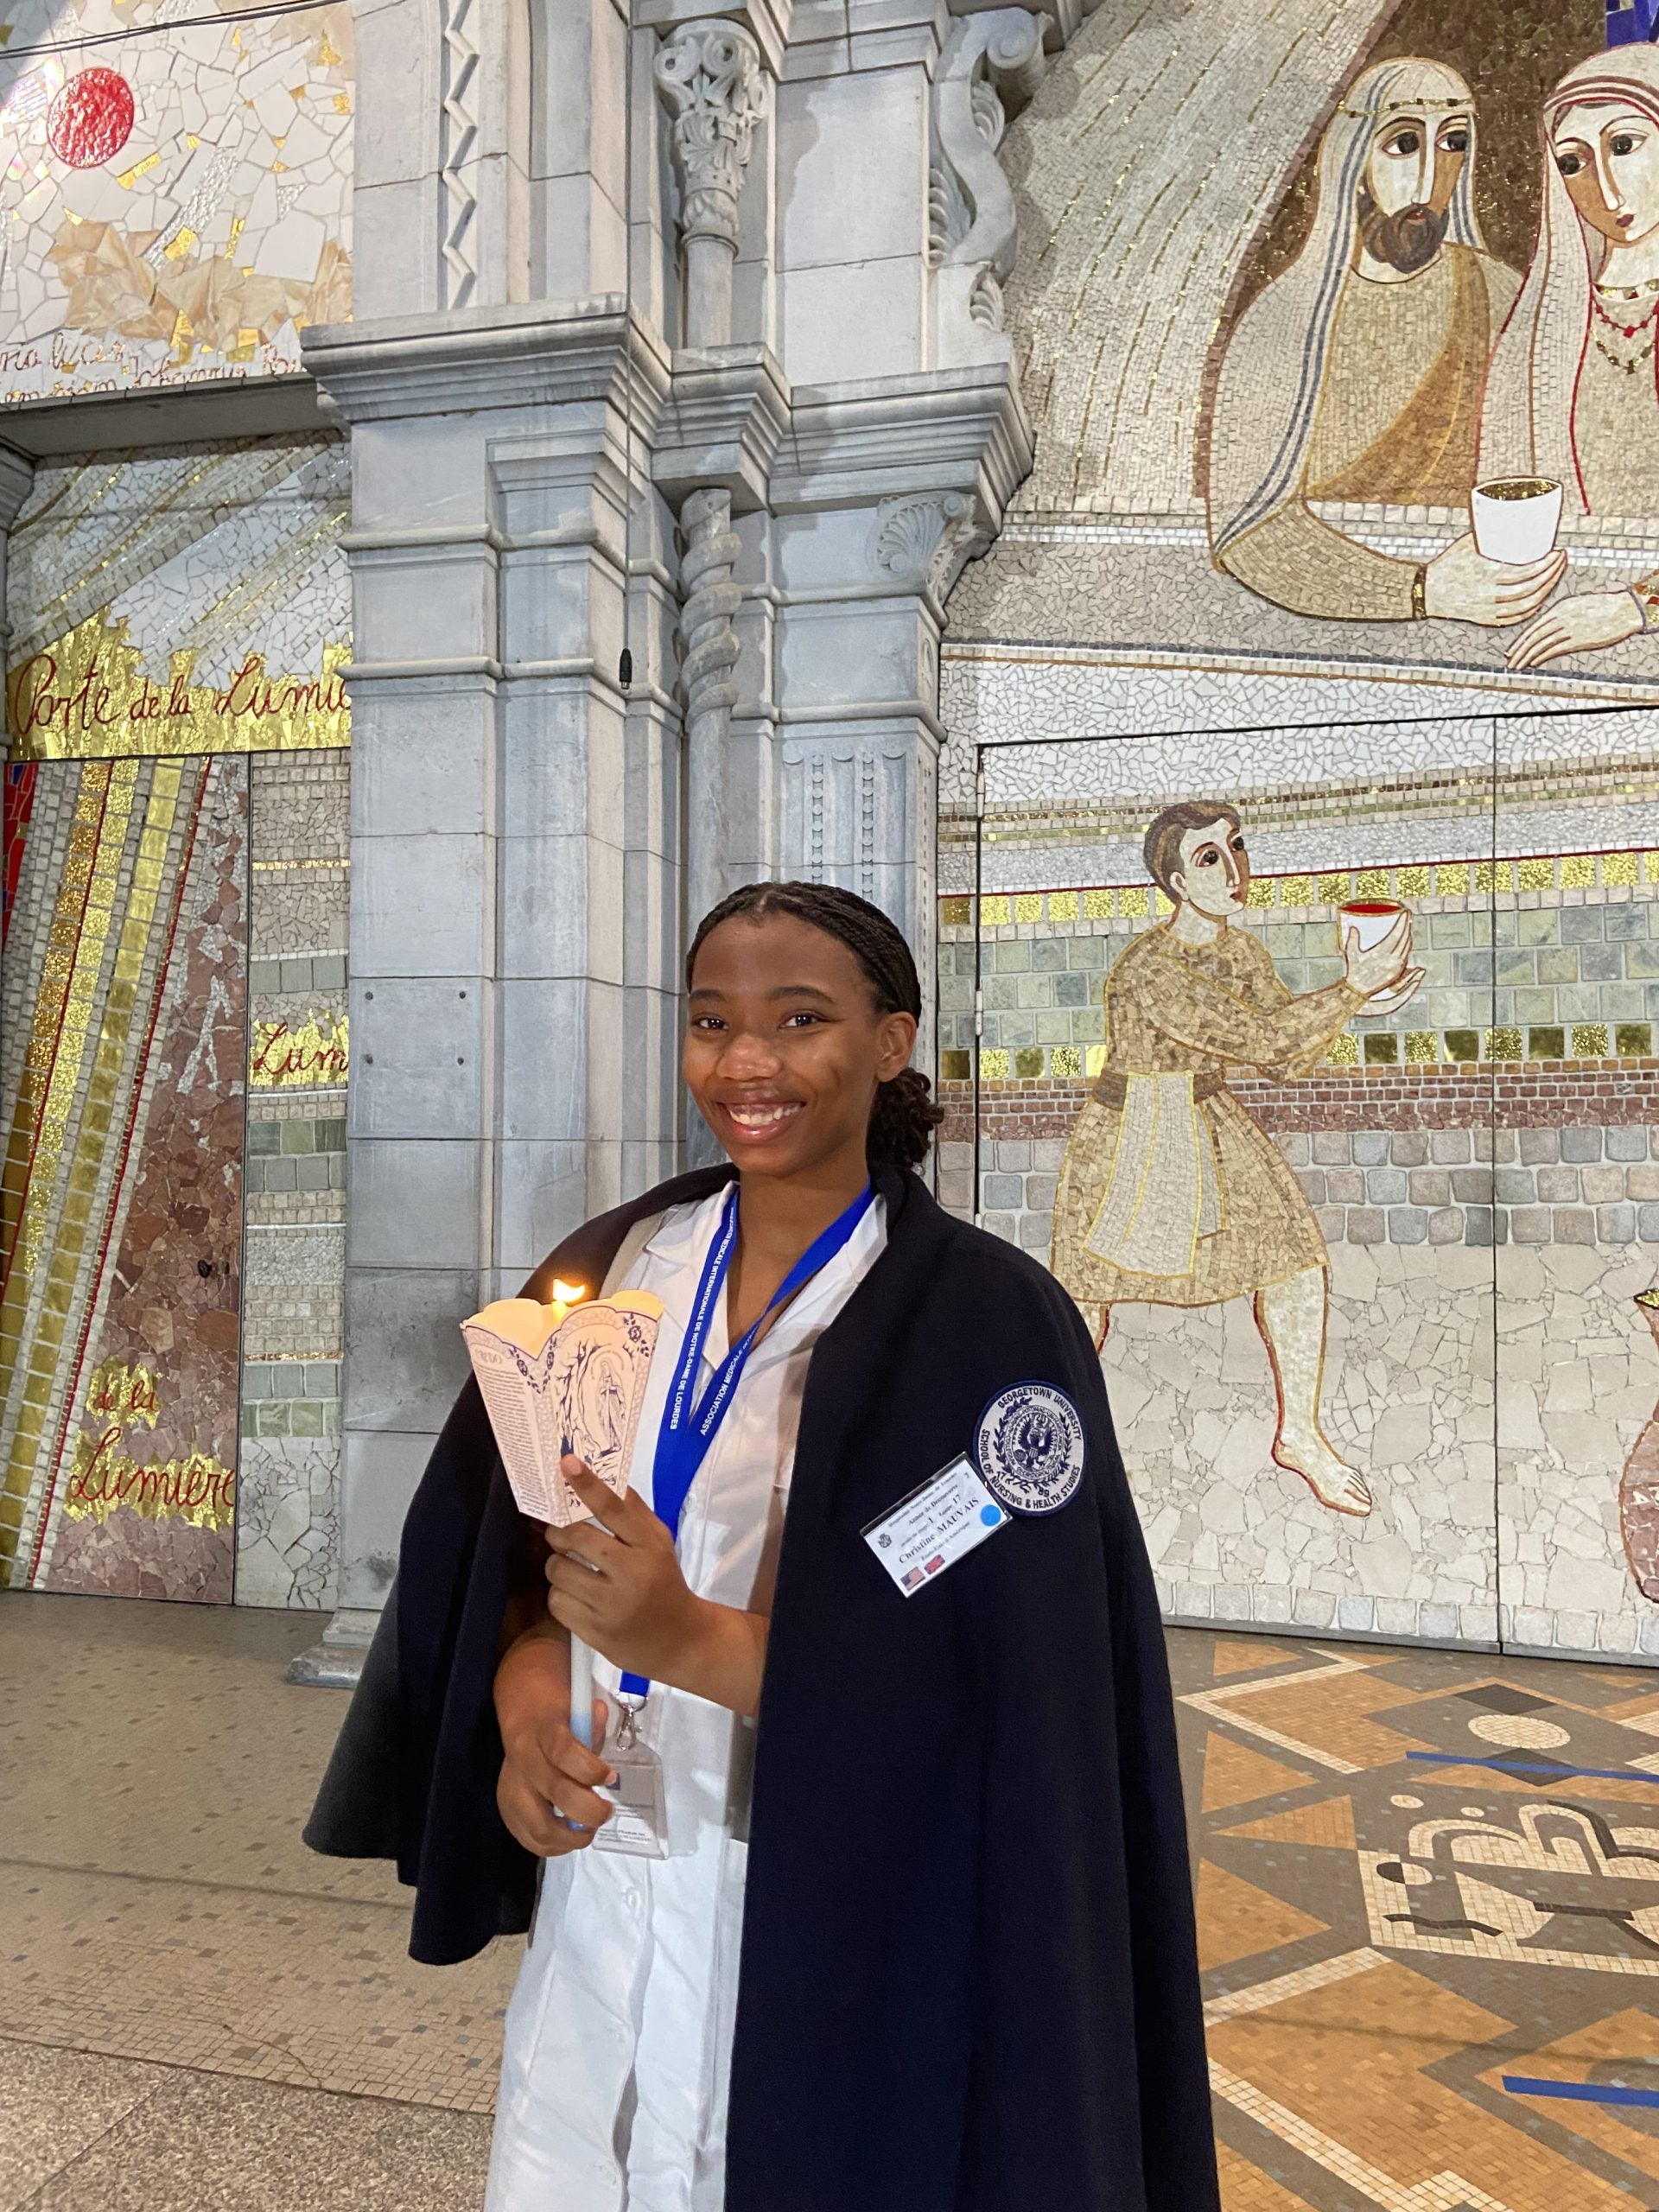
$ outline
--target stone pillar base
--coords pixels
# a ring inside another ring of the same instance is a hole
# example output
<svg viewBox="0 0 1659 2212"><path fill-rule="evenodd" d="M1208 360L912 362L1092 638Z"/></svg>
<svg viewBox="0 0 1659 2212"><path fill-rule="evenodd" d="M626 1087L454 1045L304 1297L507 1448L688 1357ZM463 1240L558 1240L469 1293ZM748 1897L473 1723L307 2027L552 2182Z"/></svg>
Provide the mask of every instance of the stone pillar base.
<svg viewBox="0 0 1659 2212"><path fill-rule="evenodd" d="M296 1656L287 1669L284 1680L297 1686L355 1688L361 1674L364 1659L381 1617L378 1610L342 1608L335 1611L319 1643Z"/></svg>

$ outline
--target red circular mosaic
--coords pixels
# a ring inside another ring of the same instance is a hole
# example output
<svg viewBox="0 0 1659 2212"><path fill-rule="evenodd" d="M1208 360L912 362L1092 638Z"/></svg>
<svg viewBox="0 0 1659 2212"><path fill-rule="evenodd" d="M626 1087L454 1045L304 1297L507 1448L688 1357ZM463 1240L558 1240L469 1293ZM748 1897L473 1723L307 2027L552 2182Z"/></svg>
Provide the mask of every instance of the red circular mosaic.
<svg viewBox="0 0 1659 2212"><path fill-rule="evenodd" d="M54 100L48 120L48 136L52 149L63 162L74 168L92 168L106 163L126 143L136 118L133 92L125 79L111 69L91 67L69 80Z"/></svg>

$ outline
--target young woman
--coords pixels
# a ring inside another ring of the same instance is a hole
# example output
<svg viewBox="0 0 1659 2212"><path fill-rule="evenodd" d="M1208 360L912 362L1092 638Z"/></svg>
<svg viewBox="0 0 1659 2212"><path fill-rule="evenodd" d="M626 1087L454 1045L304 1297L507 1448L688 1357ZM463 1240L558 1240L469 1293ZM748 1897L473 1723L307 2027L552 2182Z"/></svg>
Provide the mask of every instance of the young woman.
<svg viewBox="0 0 1659 2212"><path fill-rule="evenodd" d="M747 886L706 918L690 952L686 1082L734 1166L687 1176L586 1225L537 1276L653 1291L664 1306L626 1500L566 1464L594 1520L544 1541L514 1510L474 1385L464 1391L410 1512L397 1591L307 1834L320 1849L393 1855L416 1892L412 1953L434 1962L469 1956L501 1929L534 1927L509 2016L489 2201L492 2212L1215 2212L1217 2199L1172 1707L1152 1583L1092 1349L1076 1307L1035 1262L942 1212L914 1175L939 1114L909 1062L921 1001L910 952L879 910L832 887ZM654 1777L656 1857L613 1850L611 1776ZM569 1728L570 1631L601 1654L598 1749L585 1751Z"/></svg>

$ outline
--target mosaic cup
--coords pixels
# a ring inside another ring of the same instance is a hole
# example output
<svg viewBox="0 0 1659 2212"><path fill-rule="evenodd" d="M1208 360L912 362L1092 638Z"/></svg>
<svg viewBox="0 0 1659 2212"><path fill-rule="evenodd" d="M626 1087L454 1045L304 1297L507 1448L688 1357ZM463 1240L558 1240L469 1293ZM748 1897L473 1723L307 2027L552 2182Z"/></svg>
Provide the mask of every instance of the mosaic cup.
<svg viewBox="0 0 1659 2212"><path fill-rule="evenodd" d="M1477 549L1484 557L1503 564L1525 565L1545 558L1554 547L1564 499L1560 482L1540 478L1494 479L1475 487L1471 495L1471 522Z"/></svg>
<svg viewBox="0 0 1659 2212"><path fill-rule="evenodd" d="M1385 938L1406 908L1398 901L1379 899L1354 901L1343 905L1339 915L1339 942L1344 953L1351 940L1357 939L1360 950L1367 950Z"/></svg>

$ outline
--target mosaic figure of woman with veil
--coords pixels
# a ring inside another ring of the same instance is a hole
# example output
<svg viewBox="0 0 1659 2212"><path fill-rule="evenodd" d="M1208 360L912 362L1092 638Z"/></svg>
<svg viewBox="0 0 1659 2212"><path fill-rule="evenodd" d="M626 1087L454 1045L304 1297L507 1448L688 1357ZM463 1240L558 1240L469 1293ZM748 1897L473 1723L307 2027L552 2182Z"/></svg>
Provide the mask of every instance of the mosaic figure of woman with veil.
<svg viewBox="0 0 1659 2212"><path fill-rule="evenodd" d="M1561 484L1566 514L1659 521L1659 49L1640 43L1599 53L1567 73L1546 99L1541 120L1543 186L1540 236L1522 291L1497 350L1484 410L1479 457L1481 478L1543 479ZM1508 658L1514 667L1535 667L1560 657L1613 645L1659 622L1659 573L1625 589L1566 594L1547 607L1515 640Z"/></svg>
<svg viewBox="0 0 1659 2212"><path fill-rule="evenodd" d="M1209 508L1214 559L1220 568L1273 603L1310 616L1392 622L1438 615L1495 626L1522 622L1540 607L1562 571L1559 552L1522 567L1485 560L1466 533L1424 564L1382 555L1316 510L1348 502L1465 509L1474 477L1481 402L1492 349L1518 284L1514 272L1486 251L1473 201L1476 112L1469 86L1449 67L1408 58L1364 70L1343 97L1319 145L1316 219L1301 254L1249 306L1231 335L1220 375L1210 445Z"/></svg>

